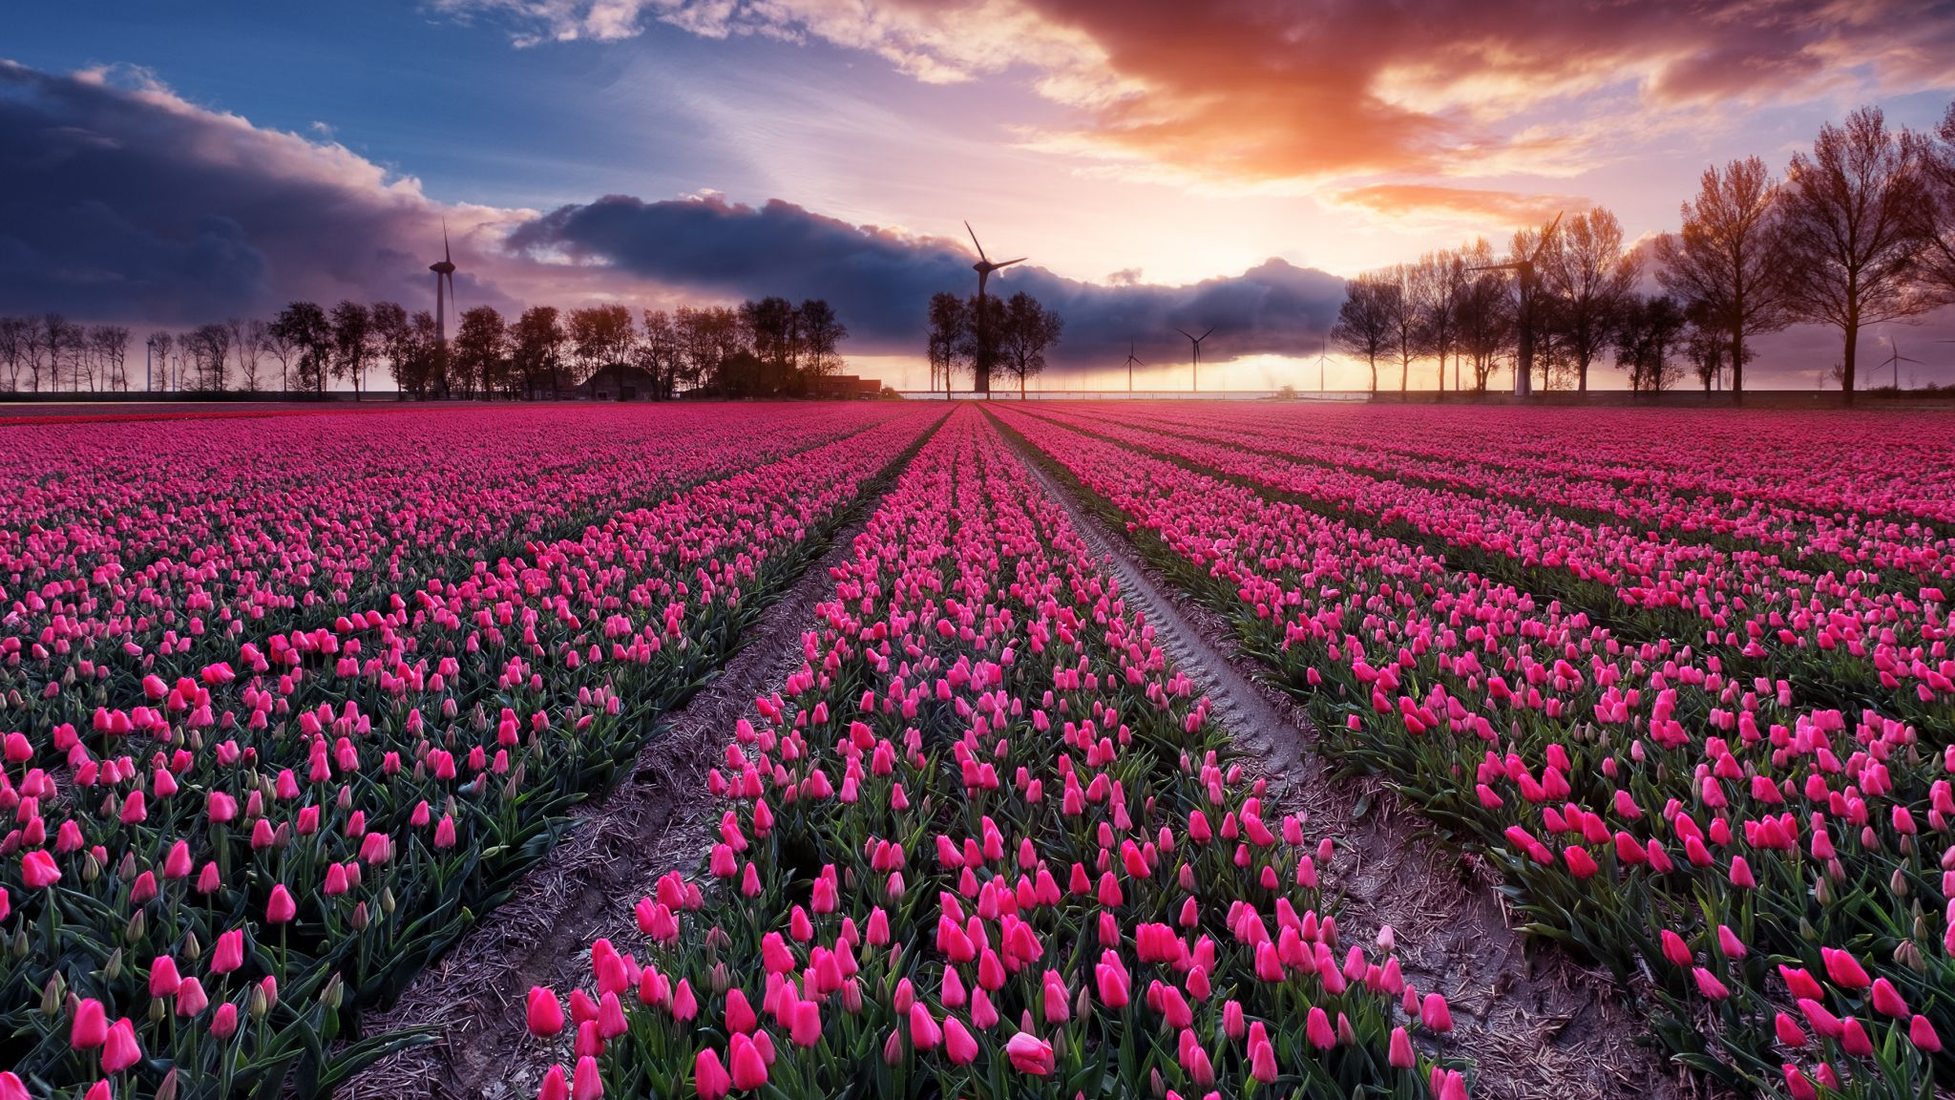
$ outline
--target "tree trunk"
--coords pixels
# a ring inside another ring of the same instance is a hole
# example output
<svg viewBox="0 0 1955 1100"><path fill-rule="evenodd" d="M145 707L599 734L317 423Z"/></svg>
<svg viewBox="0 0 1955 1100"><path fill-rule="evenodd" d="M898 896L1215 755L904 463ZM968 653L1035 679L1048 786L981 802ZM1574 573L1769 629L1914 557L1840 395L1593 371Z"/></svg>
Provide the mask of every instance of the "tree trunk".
<svg viewBox="0 0 1955 1100"><path fill-rule="evenodd" d="M1855 395L1857 332L1859 325L1856 317L1847 322L1844 327L1844 346L1842 383L1844 404L1850 406L1854 403Z"/></svg>
<svg viewBox="0 0 1955 1100"><path fill-rule="evenodd" d="M1744 337L1742 323L1734 323L1732 334L1733 377L1733 390L1734 396L1742 395L1743 387Z"/></svg>

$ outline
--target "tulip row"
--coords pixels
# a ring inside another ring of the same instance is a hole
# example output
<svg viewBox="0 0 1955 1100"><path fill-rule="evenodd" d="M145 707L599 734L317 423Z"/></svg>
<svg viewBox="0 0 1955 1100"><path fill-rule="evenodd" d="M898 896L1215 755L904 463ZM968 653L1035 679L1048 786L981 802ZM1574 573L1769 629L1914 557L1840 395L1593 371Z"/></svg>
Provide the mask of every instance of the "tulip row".
<svg viewBox="0 0 1955 1100"><path fill-rule="evenodd" d="M1445 999L1405 980L1387 928L1361 942L1340 929L1318 882L1337 845L1271 804L1263 780L1248 780L1188 679L1169 664L1152 631L982 413L962 408L925 447L872 517L803 642L804 665L736 727L710 788L727 804L697 880L672 871L635 907L641 943L592 945L590 984L568 992L531 990L529 1027L564 1056L542 1079L541 1100L611 1096L1038 1097L1113 1096L1465 1095L1466 1081L1445 1050L1452 1021Z"/></svg>
<svg viewBox="0 0 1955 1100"><path fill-rule="evenodd" d="M772 410L786 453L744 472L712 480L714 464L739 465L714 428L693 431L694 452L638 439L652 473L636 469L629 449L612 454L620 469L563 476L548 432L504 437L485 525L469 517L460 476L427 499L437 550L416 552L415 499L401 501L368 551L343 530L330 537L341 575L324 595L297 570L288 588L258 584L253 565L324 512L285 517L247 512L206 487L170 510L186 524L237 537L215 539L190 600L171 550L121 572L112 556L125 543L104 535L87 553L106 556L61 622L129 622L116 586L126 572L173 576L146 605L222 618L225 627L130 652L127 674L89 675L86 659L55 645L10 664L9 675L47 676L46 665L73 662L43 693L9 692L0 797L14 824L0 845L0 1020L11 1037L6 1061L34 1096L275 1096L287 1089L313 1095L414 1036L358 1036L358 1008L389 1000L423 962L453 941L561 832L569 805L604 785L655 729L660 715L711 675L767 601L819 552L819 544L921 439L939 414L919 409L857 417L838 430L816 411ZM612 481L667 497L605 511L595 488L570 511L520 505L515 481L526 466L545 487ZM373 501L422 476L410 448L369 457L352 499ZM298 597L263 618L204 602L218 589ZM385 414L399 435L440 436L453 413ZM498 542L497 523L536 534L518 554L469 556ZM231 449L277 455L289 418ZM293 480L290 497L330 506L330 491ZM282 493L266 489L253 505L276 510ZM552 410L555 424L575 425L580 411Z"/></svg>
<svg viewBox="0 0 1955 1100"><path fill-rule="evenodd" d="M1855 582L1882 585L1898 591L1955 577L1955 538L1914 517L1867 513L1865 501L1849 492L1824 509L1768 499L1759 493L1773 477L1800 484L1816 479L1792 418L1759 418L1742 439L1773 444L1766 467L1716 481L1631 465L1611 438L1598 438L1589 420L1530 422L1529 443L1546 433L1555 445L1545 458L1481 433L1483 413L1458 414L1454 429L1474 428L1449 450L1435 450L1434 435L1447 429L1449 416L1427 411L1418 436L1397 438L1373 415L1340 417L1323 410L1150 409L1118 416L1123 424L1231 443L1254 451L1420 487L1552 508L1561 515L1737 552L1755 549L1812 572L1861 573ZM1886 437L1930 451L1945 431L1938 418L1881 427ZM1683 441L1683 428L1666 415L1645 425L1661 431L1666 446ZM1933 501L1934 486L1912 488L1910 501ZM1955 513L1955 483L1941 509ZM1798 469L1786 468L1787 454L1801 456ZM1104 419L1116 410L1082 410Z"/></svg>
<svg viewBox="0 0 1955 1100"><path fill-rule="evenodd" d="M1419 547L1452 564L1583 610L1627 641L1660 638L1699 643L1735 674L1788 680L1806 698L1846 710L1872 706L1884 713L1931 725L1955 725L1955 655L1947 650L1952 633L1947 595L1938 587L1915 585L1909 593L1884 590L1830 574L1816 576L1755 551L1739 552L1570 519L1550 510L1392 481L1193 438L1070 415L1059 419L1111 440L1287 497L1336 518L1367 523L1399 542Z"/></svg>
<svg viewBox="0 0 1955 1100"><path fill-rule="evenodd" d="M998 410L1052 468L1128 529L1150 559L1232 620L1244 645L1311 708L1330 751L1349 766L1383 773L1454 842L1489 854L1506 875L1532 928L1612 967L1625 984L1651 986L1655 1031L1683 1061L1747 1089L1807 1097L1823 1084L1857 1096L1910 1096L1955 1078L1939 1037L1955 1026L1955 924L1949 912L1954 755L1905 722L1800 703L1791 683L1730 675L1716 657L1661 635L1630 641L1593 625L1586 614L1455 567L1425 550L1231 478L1208 475L1095 432L1074 431L1048 416Z"/></svg>

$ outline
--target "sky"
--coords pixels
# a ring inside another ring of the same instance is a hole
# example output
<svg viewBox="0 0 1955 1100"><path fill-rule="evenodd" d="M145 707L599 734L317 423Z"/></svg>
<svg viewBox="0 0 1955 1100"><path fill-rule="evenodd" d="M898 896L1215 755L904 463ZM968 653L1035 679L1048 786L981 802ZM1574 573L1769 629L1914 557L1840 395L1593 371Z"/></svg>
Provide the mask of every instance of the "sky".
<svg viewBox="0 0 1955 1100"><path fill-rule="evenodd" d="M1632 240L1672 229L1704 166L1756 152L1776 171L1827 121L1872 102L1896 125L1931 127L1955 96L1955 4L1945 0L1645 0L1400 0L418 0L313 4L97 2L12 8L0 60L0 313L59 310L76 319L163 328L274 311L288 299L391 298L425 308L444 220L455 245L460 305L731 302L767 294L829 297L854 334L844 348L859 372L921 388L923 305L931 291L971 289L969 220L994 258L1031 257L993 285L1032 292L1068 318L1047 386L1121 385L1131 340L1142 387L1188 385L1188 343L1172 329L1217 327L1204 349L1204 387L1316 386L1318 352L1349 275L1483 236L1500 246L1518 225L1597 203L1615 210ZM1802 326L1765 340L1751 384L1809 387L1841 352L1834 332ZM1861 363L1884 361L1896 339L1922 380L1955 381L1953 315L1863 336ZM1329 385L1357 385L1359 371L1332 358Z"/></svg>

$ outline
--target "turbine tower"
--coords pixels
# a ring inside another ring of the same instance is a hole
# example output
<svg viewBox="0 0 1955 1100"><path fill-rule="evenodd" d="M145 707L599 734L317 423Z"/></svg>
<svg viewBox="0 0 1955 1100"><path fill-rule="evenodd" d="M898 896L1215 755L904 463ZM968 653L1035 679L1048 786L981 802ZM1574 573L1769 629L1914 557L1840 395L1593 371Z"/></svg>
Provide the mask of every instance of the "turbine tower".
<svg viewBox="0 0 1955 1100"><path fill-rule="evenodd" d="M1145 365L1134 355L1134 343L1130 339L1130 351L1126 361L1128 377L1128 392L1131 398L1134 389L1133 380L1133 368L1137 365Z"/></svg>
<svg viewBox="0 0 1955 1100"><path fill-rule="evenodd" d="M1327 337L1323 337L1320 342L1319 370L1320 376L1319 393L1325 392L1325 366L1327 355Z"/></svg>
<svg viewBox="0 0 1955 1100"><path fill-rule="evenodd" d="M1515 270L1520 284L1519 311L1517 318L1518 340L1514 393L1518 396L1530 396L1536 321L1534 316L1538 285L1537 262L1551 242L1563 214L1558 214L1543 232L1534 249L1525 256L1509 262L1468 268L1472 271Z"/></svg>
<svg viewBox="0 0 1955 1100"><path fill-rule="evenodd" d="M989 397L991 344L985 329L986 322L985 297L988 278L995 271L1024 261L1026 256L994 264L989 260L969 223L964 222L980 257L979 261L972 265L978 276L978 306L975 320L977 340L977 352L975 365L976 391Z"/></svg>
<svg viewBox="0 0 1955 1100"><path fill-rule="evenodd" d="M437 361L441 368L441 376L446 377L447 350L445 324L446 306L454 299L453 276L457 266L453 263L444 217L443 224L444 259L430 265L429 269L436 274L436 288L437 296L435 316L437 329Z"/></svg>
<svg viewBox="0 0 1955 1100"><path fill-rule="evenodd" d="M1198 337L1184 330L1176 328L1177 332L1191 340L1192 350L1192 357L1191 392L1198 392L1198 385L1199 367L1201 359L1201 343L1215 330L1212 324L1202 335Z"/></svg>

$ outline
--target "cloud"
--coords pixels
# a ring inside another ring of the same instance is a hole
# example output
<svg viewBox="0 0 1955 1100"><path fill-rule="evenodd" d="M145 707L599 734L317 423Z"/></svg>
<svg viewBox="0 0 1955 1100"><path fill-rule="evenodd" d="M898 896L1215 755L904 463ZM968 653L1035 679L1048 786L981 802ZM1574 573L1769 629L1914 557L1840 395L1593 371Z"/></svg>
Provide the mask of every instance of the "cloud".
<svg viewBox="0 0 1955 1100"><path fill-rule="evenodd" d="M853 225L777 199L756 207L713 196L651 202L623 195L560 208L514 230L509 246L532 257L557 257L642 278L652 283L734 298L763 294L827 298L852 330L851 351L921 354L925 302L935 291L974 292L973 256L957 242L884 227ZM996 294L1024 289L1065 316L1067 328L1057 361L1101 359L1135 339L1145 346L1172 341L1172 326L1217 325L1215 342L1204 347L1216 358L1314 350L1343 297L1343 279L1273 259L1242 274L1178 286L1140 284L1137 278L1102 285L1061 277L1035 266L1008 268L990 284Z"/></svg>
<svg viewBox="0 0 1955 1100"><path fill-rule="evenodd" d="M435 204L412 179L396 178L336 143L255 127L243 118L190 104L138 69L99 69L58 76L0 60L0 257L0 300L13 312L61 311L81 319L191 325L233 314L266 314L295 296L321 300L394 298L419 305L429 294L425 265L439 246L442 217L450 219L457 245L458 291L464 303L509 302L508 294L478 279L488 260L483 244L500 240L502 225L524 220L528 212Z"/></svg>
<svg viewBox="0 0 1955 1100"><path fill-rule="evenodd" d="M0 61L0 249L0 302L8 313L62 312L79 321L185 326L230 316L267 316L289 300L396 299L416 309L430 305L426 265L439 246L444 219L454 239L459 302L514 311L531 302L571 307L599 300L658 306L776 294L830 299L854 332L850 352L918 355L926 298L937 290L971 291L974 278L965 244L894 228L854 225L778 199L747 207L712 191L660 202L616 195L546 213L435 203L412 178L399 178L336 143L256 127L243 118L190 104L139 70L53 75ZM1013 267L991 285L1005 293L1025 288L1066 315L1069 326L1059 361L1074 361L1162 338L1172 324L1220 325L1212 350L1218 358L1309 347L1334 313L1343 283L1332 276L1273 261L1242 275L1183 286L1146 285L1133 271L1104 286L1062 278L1035 267Z"/></svg>
<svg viewBox="0 0 1955 1100"><path fill-rule="evenodd" d="M1617 117L1624 92L1635 110L1657 115L1684 107L1810 100L1842 92L1955 87L1955 22L1944 0L1754 0L1732 5L1683 0L1568 5L1550 0L1450 0L1410 6L1363 0L1238 0L1224 5L1165 0L433 0L434 8L462 14L491 10L522 40L627 37L655 21L716 38L744 35L820 41L873 54L923 81L944 82L1020 73L1038 93L1077 112L1077 124L1027 136L1039 148L1120 159L1138 157L1211 178L1235 181L1348 179L1384 173L1433 175L1460 171L1461 162L1579 164L1607 157L1612 136L1594 125L1599 116Z"/></svg>
<svg viewBox="0 0 1955 1100"><path fill-rule="evenodd" d="M1543 222L1561 210L1584 209L1594 204L1578 196L1464 188L1421 184L1376 184L1336 192L1332 199L1340 204L1398 218L1427 219L1447 224L1466 224L1484 232L1490 226L1508 228Z"/></svg>

